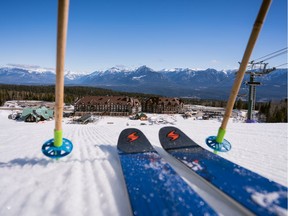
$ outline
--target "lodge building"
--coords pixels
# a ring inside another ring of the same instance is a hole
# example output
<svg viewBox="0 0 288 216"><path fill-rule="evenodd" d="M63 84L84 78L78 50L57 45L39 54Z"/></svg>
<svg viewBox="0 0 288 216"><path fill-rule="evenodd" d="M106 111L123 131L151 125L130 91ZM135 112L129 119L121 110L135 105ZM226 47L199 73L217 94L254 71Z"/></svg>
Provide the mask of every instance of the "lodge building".
<svg viewBox="0 0 288 216"><path fill-rule="evenodd" d="M183 102L177 98L152 97L148 98L149 99L144 99L140 102L137 98L134 98L126 96L87 96L77 100L74 106L75 108L75 115L83 115L87 113L90 113L94 115L102 115L121 116L125 116L142 112L154 113L165 114L174 114L182 112L183 108Z"/></svg>
<svg viewBox="0 0 288 216"><path fill-rule="evenodd" d="M178 98L174 98L156 97L152 97L148 99L142 104L142 110L145 112L151 113L166 114L173 114L180 113L182 112L184 103L179 99Z"/></svg>
<svg viewBox="0 0 288 216"><path fill-rule="evenodd" d="M86 113L90 113L96 115L102 115L121 116L125 116L136 113L141 112L141 104L139 100L138 99L125 96L86 96L76 101L75 106L75 115L82 115Z"/></svg>

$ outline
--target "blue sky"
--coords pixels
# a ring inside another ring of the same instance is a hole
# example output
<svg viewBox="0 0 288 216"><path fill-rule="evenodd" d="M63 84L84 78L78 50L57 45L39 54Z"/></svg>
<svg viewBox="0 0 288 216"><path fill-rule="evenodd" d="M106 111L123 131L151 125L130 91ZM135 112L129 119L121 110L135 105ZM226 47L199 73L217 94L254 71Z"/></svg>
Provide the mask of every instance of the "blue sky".
<svg viewBox="0 0 288 216"><path fill-rule="evenodd" d="M70 4L66 62L66 69L78 72L92 72L96 70L102 70L121 65L132 68L144 65L156 70L167 68L200 68L231 69L238 68L238 61L241 61L249 36L262 1L258 0L124 0L70 0ZM43 67L55 68L57 0L7 0L0 2L0 65L15 64L37 65ZM283 48L287 47L287 0L274 0L271 6L259 38L252 54L251 60L261 57ZM270 67L277 66L287 62L287 54L267 61Z"/></svg>

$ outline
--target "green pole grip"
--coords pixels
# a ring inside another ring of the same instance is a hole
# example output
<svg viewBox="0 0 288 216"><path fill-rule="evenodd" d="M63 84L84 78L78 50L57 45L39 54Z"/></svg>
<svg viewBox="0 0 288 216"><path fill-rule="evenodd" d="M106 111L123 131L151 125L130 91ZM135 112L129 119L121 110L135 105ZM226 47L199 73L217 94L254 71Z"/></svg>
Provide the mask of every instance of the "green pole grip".
<svg viewBox="0 0 288 216"><path fill-rule="evenodd" d="M222 143L223 142L226 131L227 130L223 129L220 127L218 131L218 133L216 138L216 142L218 143Z"/></svg>
<svg viewBox="0 0 288 216"><path fill-rule="evenodd" d="M54 146L57 147L61 147L62 145L62 139L63 135L62 137L63 131L61 130L54 130Z"/></svg>

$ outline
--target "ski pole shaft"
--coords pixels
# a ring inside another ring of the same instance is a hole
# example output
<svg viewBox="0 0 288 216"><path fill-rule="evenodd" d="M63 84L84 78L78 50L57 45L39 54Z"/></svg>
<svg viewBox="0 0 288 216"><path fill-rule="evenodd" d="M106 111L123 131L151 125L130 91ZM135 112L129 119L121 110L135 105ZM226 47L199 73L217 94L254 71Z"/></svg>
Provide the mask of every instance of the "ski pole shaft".
<svg viewBox="0 0 288 216"><path fill-rule="evenodd" d="M69 0L58 0L58 18L57 41L57 47L56 70L56 76L55 99L55 120L54 141L54 145L58 147L62 145L62 121L63 117L64 97L64 76L65 54L66 48L67 28L68 22L69 4Z"/></svg>
<svg viewBox="0 0 288 216"><path fill-rule="evenodd" d="M253 28L242 59L236 78L234 82L226 108L226 109L222 123L220 128L219 129L217 137L217 141L218 143L222 143L224 138L226 128L234 106L239 90L245 74L248 63L257 39L261 29L272 0L263 0L263 1L254 24Z"/></svg>

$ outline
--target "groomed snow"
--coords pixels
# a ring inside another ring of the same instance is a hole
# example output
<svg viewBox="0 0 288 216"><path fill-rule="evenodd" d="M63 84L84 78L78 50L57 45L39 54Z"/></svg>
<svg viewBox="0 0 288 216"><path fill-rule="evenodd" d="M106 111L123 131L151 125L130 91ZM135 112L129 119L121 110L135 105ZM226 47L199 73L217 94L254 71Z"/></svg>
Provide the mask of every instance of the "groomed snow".
<svg viewBox="0 0 288 216"><path fill-rule="evenodd" d="M7 119L10 111L0 111L0 215L26 216L51 215L87 216L102 215L119 215L124 216L131 215L130 207L116 147L119 134L124 128L133 127L141 129L157 150L191 186L195 188L186 169L163 150L158 140L158 132L162 125L139 125L144 122L130 120L126 117L105 117L92 124L84 125L68 124L68 119L64 119L63 126L64 137L72 141L74 146L73 152L66 157L58 160L49 159L42 154L41 150L42 144L53 137L54 121L50 121L42 123L25 123ZM232 151L218 154L223 157L287 187L287 123L269 124L259 123L255 124L235 123L231 121L228 126L225 138L232 143ZM176 125L199 144L206 149L205 139L211 135L216 135L220 122L213 120L200 120L184 119L178 114ZM261 196L256 196L255 201L262 202Z"/></svg>

